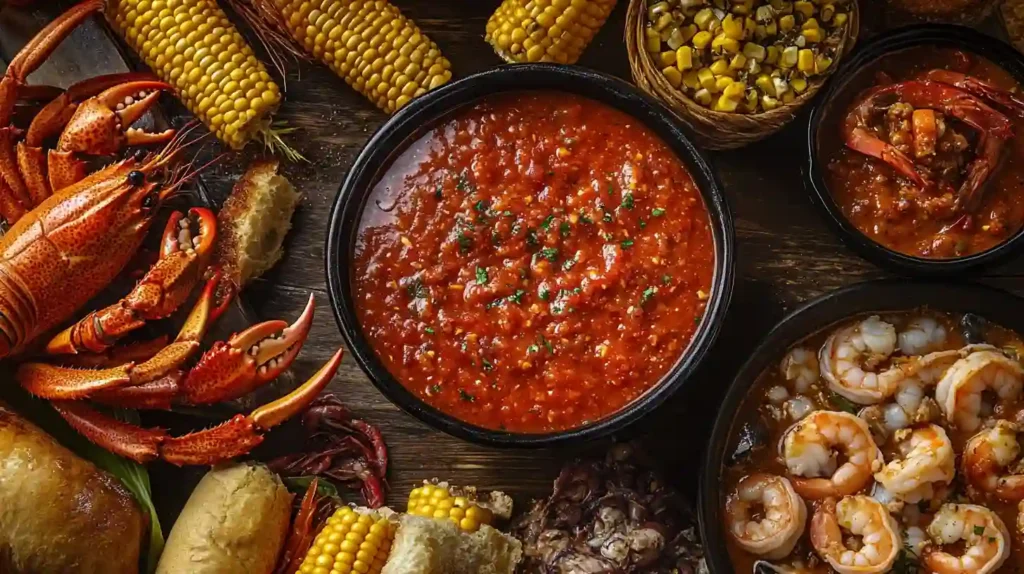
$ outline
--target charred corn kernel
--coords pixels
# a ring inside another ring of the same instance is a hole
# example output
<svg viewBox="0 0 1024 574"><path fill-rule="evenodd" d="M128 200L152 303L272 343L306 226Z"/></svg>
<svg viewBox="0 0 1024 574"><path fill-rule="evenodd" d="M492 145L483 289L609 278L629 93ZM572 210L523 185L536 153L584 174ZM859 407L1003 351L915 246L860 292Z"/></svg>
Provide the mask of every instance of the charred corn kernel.
<svg viewBox="0 0 1024 574"><path fill-rule="evenodd" d="M715 32L722 24L711 8L704 8L696 13L694 17L694 22L701 30Z"/></svg>
<svg viewBox="0 0 1024 574"><path fill-rule="evenodd" d="M762 5L757 8L755 12L755 20L761 24L765 24L774 20L775 16L775 10L769 5Z"/></svg>
<svg viewBox="0 0 1024 574"><path fill-rule="evenodd" d="M713 89L715 85L715 75L709 68L702 68L697 73L699 82L702 87L707 90Z"/></svg>
<svg viewBox="0 0 1024 574"><path fill-rule="evenodd" d="M773 98L777 96L774 84L771 77L767 74L762 74L757 77L755 81L755 86L765 94L773 97Z"/></svg>
<svg viewBox="0 0 1024 574"><path fill-rule="evenodd" d="M658 58L662 66L670 66L676 63L676 51L666 51L659 54Z"/></svg>
<svg viewBox="0 0 1024 574"><path fill-rule="evenodd" d="M748 38L753 35L757 26L757 22L751 17L746 17L744 20L743 30L744 38Z"/></svg>
<svg viewBox="0 0 1024 574"><path fill-rule="evenodd" d="M769 111L778 107L779 103L776 98L766 94L767 95L762 96L760 103L762 108L766 111Z"/></svg>
<svg viewBox="0 0 1024 574"><path fill-rule="evenodd" d="M409 496L407 510L408 514L450 520L467 532L475 532L482 523L490 525L493 521L493 513L489 510L478 505L467 496L454 496L450 490L440 485L427 483L421 487L413 489Z"/></svg>
<svg viewBox="0 0 1024 574"><path fill-rule="evenodd" d="M662 72L672 87L677 88L681 85L682 79L682 73L676 66L668 66L662 69Z"/></svg>
<svg viewBox="0 0 1024 574"><path fill-rule="evenodd" d="M732 14L728 14L721 22L722 33L729 38L736 40L742 40L744 35L743 25L742 21L734 18Z"/></svg>
<svg viewBox="0 0 1024 574"><path fill-rule="evenodd" d="M161 79L175 86L179 98L219 139L234 149L240 149L256 135L269 127L271 117L281 102L281 93L269 74L215 0L179 0L175 2L161 2L146 0L109 0L105 11L106 17L122 38Z"/></svg>
<svg viewBox="0 0 1024 574"><path fill-rule="evenodd" d="M722 95L732 98L738 99L744 96L746 89L745 83L740 81L731 81L722 91Z"/></svg>
<svg viewBox="0 0 1024 574"><path fill-rule="evenodd" d="M812 2L805 0L798 0L793 3L793 10L798 13L802 14L805 18L809 18L813 16L815 8Z"/></svg>
<svg viewBox="0 0 1024 574"><path fill-rule="evenodd" d="M819 28L811 28L802 30L801 35L808 43L816 43L821 41L822 37L822 30Z"/></svg>
<svg viewBox="0 0 1024 574"><path fill-rule="evenodd" d="M747 62L746 57L742 54L737 54L730 60L729 67L734 70L743 70Z"/></svg>
<svg viewBox="0 0 1024 574"><path fill-rule="evenodd" d="M781 32L784 33L788 32L794 28L795 24L795 19L793 15L782 16L778 21L778 27Z"/></svg>
<svg viewBox="0 0 1024 574"><path fill-rule="evenodd" d="M782 68L791 68L797 65L799 50L796 46L789 46L783 50L779 60L779 66Z"/></svg>
<svg viewBox="0 0 1024 574"><path fill-rule="evenodd" d="M824 54L818 54L815 59L815 74L822 74L826 72L832 64L833 60L828 56Z"/></svg>
<svg viewBox="0 0 1024 574"><path fill-rule="evenodd" d="M709 69L714 75L719 76L728 74L730 69L729 64L725 59L719 59L712 63Z"/></svg>
<svg viewBox="0 0 1024 574"><path fill-rule="evenodd" d="M731 77L725 76L720 76L716 78L715 86L714 93L721 93L731 86L735 83Z"/></svg>
<svg viewBox="0 0 1024 574"><path fill-rule="evenodd" d="M485 38L502 58L509 62L516 63L541 61L568 64L575 63L598 31L604 24L615 5L617 0L504 0L487 22ZM647 28L646 39L647 49L653 53L664 51L664 43L673 51L683 42L673 45L679 36L671 34L662 37L660 33L671 29L678 33L671 25L672 19L662 20L667 11L656 3L650 6L648 14L652 27ZM501 36L521 29L520 35L526 37L521 44L512 43L507 48L502 46ZM666 27L660 30L653 27L663 23Z"/></svg>
<svg viewBox="0 0 1024 574"><path fill-rule="evenodd" d="M798 78L792 78L789 82L790 87L797 93L802 93L807 89L808 83L806 79L797 77Z"/></svg>
<svg viewBox="0 0 1024 574"><path fill-rule="evenodd" d="M363 514L345 506L338 509L327 521L320 533L316 536L299 569L300 573L341 572L380 573L387 560L397 527L375 512Z"/></svg>
<svg viewBox="0 0 1024 574"><path fill-rule="evenodd" d="M748 42L744 45L742 53L745 57L760 62L765 60L766 54L766 49L762 46L752 42Z"/></svg>
<svg viewBox="0 0 1024 574"><path fill-rule="evenodd" d="M737 110L739 103L737 99L729 97L723 94L715 102L714 111L727 112L734 112Z"/></svg>
<svg viewBox="0 0 1024 574"><path fill-rule="evenodd" d="M806 73L810 72L813 73L814 67L814 54L812 50L808 49L803 49L798 51L797 65L797 69Z"/></svg>
<svg viewBox="0 0 1024 574"><path fill-rule="evenodd" d="M692 40L693 46L699 50L703 50L712 42L713 36L710 32L706 31L700 31L694 35Z"/></svg>
<svg viewBox="0 0 1024 574"><path fill-rule="evenodd" d="M690 70L693 66L693 53L690 47L686 46L681 46L676 52L676 67L681 71Z"/></svg>
<svg viewBox="0 0 1024 574"><path fill-rule="evenodd" d="M661 38L659 32L651 28L645 28L646 44L646 48L649 52L656 53L661 52ZM525 40L525 31L523 34Z"/></svg>
<svg viewBox="0 0 1024 574"><path fill-rule="evenodd" d="M691 70L683 74L683 84L687 89L692 90L698 90L701 86L697 71Z"/></svg>
<svg viewBox="0 0 1024 574"><path fill-rule="evenodd" d="M833 16L832 20L833 26L839 27L843 25L847 22L848 18L848 13L838 13Z"/></svg>
<svg viewBox="0 0 1024 574"><path fill-rule="evenodd" d="M773 66L779 63L779 59L782 54L782 50L780 50L778 46L768 46L767 54L764 58L765 63Z"/></svg>
<svg viewBox="0 0 1024 574"><path fill-rule="evenodd" d="M694 100L702 105L706 106L710 106L713 101L713 96L709 90L704 88L701 88L695 92L694 96Z"/></svg>

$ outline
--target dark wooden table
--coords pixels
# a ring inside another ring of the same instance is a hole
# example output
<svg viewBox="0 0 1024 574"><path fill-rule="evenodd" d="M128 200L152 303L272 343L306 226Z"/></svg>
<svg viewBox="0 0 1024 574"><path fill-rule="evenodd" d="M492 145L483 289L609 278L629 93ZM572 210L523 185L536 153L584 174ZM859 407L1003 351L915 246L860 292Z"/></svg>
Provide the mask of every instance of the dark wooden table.
<svg viewBox="0 0 1024 574"><path fill-rule="evenodd" d="M736 218L738 254L735 292L724 330L705 364L684 389L621 438L639 438L664 460L666 476L693 494L702 448L724 386L761 337L783 316L807 300L833 289L886 275L850 251L838 239L808 197L805 144L806 113L777 135L742 150L710 154ZM287 100L277 117L300 130L290 140L311 162L286 166L286 173L305 196L295 219L284 261L244 293L259 318L295 318L312 290L319 305L312 333L293 369L299 380L313 373L343 342L328 305L323 258L329 208L353 158L386 116L321 65L294 65L287 81ZM520 503L547 494L560 466L572 456L601 453L606 444L596 444L580 451L509 451L478 447L434 431L399 410L378 393L351 358L347 358L330 388L356 412L382 428L392 453L390 504L399 506L410 489L423 478L440 477L456 483L505 490ZM459 78L501 63L483 40L485 22L499 0L395 0L396 4L442 47ZM630 79L623 40L625 0L578 63ZM1024 293L1024 260L1019 259L986 272L980 281ZM205 179L219 202L252 154L247 153L206 174ZM864 0L864 37L883 22L879 0ZM157 467L154 472L155 490L178 489L176 474ZM288 429L272 439L270 449L287 448ZM174 513L176 503L170 503L166 513ZM985 27L997 29L995 20Z"/></svg>

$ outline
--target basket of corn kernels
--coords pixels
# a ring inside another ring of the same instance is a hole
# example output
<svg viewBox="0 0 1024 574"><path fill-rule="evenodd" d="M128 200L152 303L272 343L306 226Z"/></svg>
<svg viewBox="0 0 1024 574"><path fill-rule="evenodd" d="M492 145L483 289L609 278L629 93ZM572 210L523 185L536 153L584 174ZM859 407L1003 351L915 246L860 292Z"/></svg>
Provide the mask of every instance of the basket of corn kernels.
<svg viewBox="0 0 1024 574"><path fill-rule="evenodd" d="M694 131L699 142L710 149L733 149L769 136L794 118L801 105L810 100L856 41L859 23L857 0L631 0L627 13L626 41L633 78L637 85L673 108Z"/></svg>

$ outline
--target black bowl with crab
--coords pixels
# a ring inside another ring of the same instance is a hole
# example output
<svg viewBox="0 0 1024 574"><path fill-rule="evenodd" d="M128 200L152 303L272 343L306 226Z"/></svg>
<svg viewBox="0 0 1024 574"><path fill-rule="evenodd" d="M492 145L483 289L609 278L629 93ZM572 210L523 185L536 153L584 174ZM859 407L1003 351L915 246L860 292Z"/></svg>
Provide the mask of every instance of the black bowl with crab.
<svg viewBox="0 0 1024 574"><path fill-rule="evenodd" d="M776 449L772 430L749 408L758 400L749 398L763 392L762 376L777 368L785 354L797 344L826 332L829 328L859 316L912 312L925 310L957 316L956 330L964 343L988 343L988 334L994 329L1004 329L1019 333L1024 332L1024 300L1007 292L973 283L944 283L926 279L888 279L857 284L823 295L790 314L771 330L734 377L719 408L704 458L700 477L699 516L701 536L705 543L706 559L711 572L741 571L731 560L723 506L726 478L733 467L740 468L749 457ZM836 411L845 407L833 406Z"/></svg>
<svg viewBox="0 0 1024 574"><path fill-rule="evenodd" d="M1007 141L999 162L966 210L969 216L955 209L959 188L979 141L978 132L961 122L937 112L938 124L944 134L936 146L938 153L914 161L913 139L906 140L904 149L929 180L947 185L943 190L923 190L880 161L846 148L842 122L865 89L885 82L918 79L925 70L940 68L962 71L1008 87L1024 85L1024 57L1007 44L966 27L934 24L901 28L878 35L862 46L835 74L811 114L808 130L809 175L814 199L845 243L865 258L895 272L915 276L953 275L1004 259L1016 250L1024 235L1024 164L1015 159L1024 151L1024 114L1013 113L1012 108L994 105L1009 120L1016 135ZM900 131L891 101L879 98L871 126L885 127L884 139ZM913 137L909 116L899 137Z"/></svg>

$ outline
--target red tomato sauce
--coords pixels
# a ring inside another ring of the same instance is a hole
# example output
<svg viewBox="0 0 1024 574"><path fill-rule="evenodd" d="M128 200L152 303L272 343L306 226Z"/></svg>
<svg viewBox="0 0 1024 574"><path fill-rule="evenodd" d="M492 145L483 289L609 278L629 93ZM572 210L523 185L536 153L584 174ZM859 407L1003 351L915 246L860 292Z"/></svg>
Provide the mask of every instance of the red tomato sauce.
<svg viewBox="0 0 1024 574"><path fill-rule="evenodd" d="M361 219L354 272L357 313L364 332L389 371L408 389L429 404L457 418L487 428L523 432L542 432L573 428L615 412L653 386L685 352L702 317L711 288L715 251L707 209L690 175L672 151L639 121L593 100L556 92L525 92L486 98L439 125L402 152L375 188Z"/></svg>

